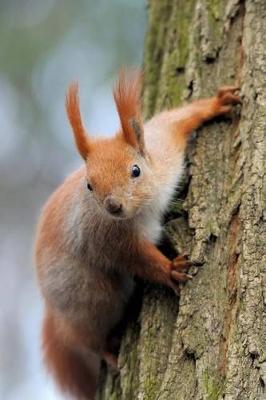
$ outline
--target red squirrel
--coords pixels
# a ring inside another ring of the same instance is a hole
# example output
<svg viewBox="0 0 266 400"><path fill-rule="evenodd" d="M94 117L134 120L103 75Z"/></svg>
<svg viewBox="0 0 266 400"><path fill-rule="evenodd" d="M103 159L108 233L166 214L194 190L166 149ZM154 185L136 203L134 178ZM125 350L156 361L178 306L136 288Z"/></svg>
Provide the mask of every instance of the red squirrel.
<svg viewBox="0 0 266 400"><path fill-rule="evenodd" d="M229 112L233 104L239 103L240 99L235 93L238 88L234 86L222 87L214 97L195 101L186 106L159 113L143 125L140 107L140 77L136 74L127 75L122 70L113 94L121 125L116 135L110 138L94 138L87 134L80 113L77 84L71 84L66 97L66 110L74 135L76 146L85 164L68 177L52 195L43 209L38 227L35 251L35 261L40 288L45 301L45 313L42 331L42 340L45 364L62 390L78 399L94 399L100 359L104 359L110 364L116 363L115 357L108 349L108 336L121 319L134 287L134 276L168 286L176 291L178 283L186 281L192 277L187 273L191 263L187 258L180 256L171 261L155 247L160 238L162 227L161 221L182 174L184 154L189 135L206 121Z"/></svg>

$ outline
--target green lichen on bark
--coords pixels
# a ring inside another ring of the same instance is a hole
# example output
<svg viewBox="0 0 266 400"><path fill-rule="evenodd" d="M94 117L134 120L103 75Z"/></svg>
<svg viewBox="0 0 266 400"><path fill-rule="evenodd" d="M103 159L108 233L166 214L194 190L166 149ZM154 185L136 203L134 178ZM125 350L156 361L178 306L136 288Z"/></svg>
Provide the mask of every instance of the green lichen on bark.
<svg viewBox="0 0 266 400"><path fill-rule="evenodd" d="M161 1L151 0L149 4L149 28L146 42L145 69L144 112L146 118L162 108L176 106L183 100L213 95L219 85L240 83L243 101L242 108L235 111L231 119L213 122L201 129L191 143L188 153L187 184L186 197L170 215L179 217L167 222L166 231L172 245L178 252L189 251L192 259L203 263L202 267L191 269L195 279L182 287L180 300L164 289L150 286L146 289L136 329L129 328L122 343L120 358L121 374L114 381L109 375L99 399L150 400L264 400L266 396L266 356L265 313L266 283L265 270L266 258L265 241L266 177L265 173L266 155L265 135L266 75L266 4L264 0L185 0Z"/></svg>
<svg viewBox="0 0 266 400"><path fill-rule="evenodd" d="M205 396L206 400L219 400L220 396L222 395L223 389L223 383L224 382L219 379L217 381L217 377L214 377L210 375L209 371L205 370L203 377L205 389Z"/></svg>
<svg viewBox="0 0 266 400"><path fill-rule="evenodd" d="M143 112L145 117L148 118L153 113L158 89L158 81L160 80L162 59L163 59L165 44L165 40L167 36L169 17L171 10L171 0L161 0L159 3L154 0L148 2L148 19L149 31L146 36L144 65L145 73L145 84L144 101Z"/></svg>
<svg viewBox="0 0 266 400"><path fill-rule="evenodd" d="M164 108L169 108L177 105L181 103L185 84L184 76L185 68L189 54L189 41L191 26L190 16L194 7L195 1L181 2L183 1L176 1L173 6L171 15L168 22L167 40L165 41L165 45L163 61L161 69L161 78L158 87L159 87L158 92L155 110L155 112L159 111Z"/></svg>

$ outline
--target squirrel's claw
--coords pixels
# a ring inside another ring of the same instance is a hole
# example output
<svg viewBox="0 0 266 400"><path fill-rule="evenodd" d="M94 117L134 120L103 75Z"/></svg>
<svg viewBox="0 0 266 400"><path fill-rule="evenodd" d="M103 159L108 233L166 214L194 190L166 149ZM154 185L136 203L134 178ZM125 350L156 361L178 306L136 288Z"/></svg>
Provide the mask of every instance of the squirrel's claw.
<svg viewBox="0 0 266 400"><path fill-rule="evenodd" d="M236 85L226 85L228 86L223 86L218 89L217 93L217 97L223 97L223 95L229 92L234 93L235 93L235 92L240 90L240 86Z"/></svg>
<svg viewBox="0 0 266 400"><path fill-rule="evenodd" d="M178 256L172 260L171 265L171 270L180 271L186 271L194 264L193 262L189 260L187 255L181 255L183 256Z"/></svg>
<svg viewBox="0 0 266 400"><path fill-rule="evenodd" d="M188 259L188 255L181 255L183 256L178 256L171 261L170 268L170 281L169 286L174 290L177 295L180 295L179 283L181 282L183 283L188 281L189 280L193 279L192 275L186 273L188 270L193 264L194 263L189 260Z"/></svg>
<svg viewBox="0 0 266 400"><path fill-rule="evenodd" d="M178 280L176 283L171 277L169 278L168 287L169 287L173 290L178 297L180 297L180 289Z"/></svg>
<svg viewBox="0 0 266 400"><path fill-rule="evenodd" d="M232 107L232 105L240 104L242 103L241 98L237 95L234 93L239 90L239 86L223 86L225 87L221 87L217 92L216 99L217 114L221 115L226 114L231 111Z"/></svg>
<svg viewBox="0 0 266 400"><path fill-rule="evenodd" d="M192 275L188 274L184 272L181 272L174 270L171 271L171 276L172 280L180 282L186 282L193 279Z"/></svg>

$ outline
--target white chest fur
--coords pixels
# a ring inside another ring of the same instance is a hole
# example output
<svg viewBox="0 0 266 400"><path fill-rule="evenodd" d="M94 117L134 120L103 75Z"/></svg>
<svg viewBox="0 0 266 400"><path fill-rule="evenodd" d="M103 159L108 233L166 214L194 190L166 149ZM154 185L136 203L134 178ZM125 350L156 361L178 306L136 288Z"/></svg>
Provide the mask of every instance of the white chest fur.
<svg viewBox="0 0 266 400"><path fill-rule="evenodd" d="M157 243L159 241L161 234L162 230L161 219L161 214L155 211L149 210L143 215L142 216L139 227L140 232L145 238L153 243Z"/></svg>
<svg viewBox="0 0 266 400"><path fill-rule="evenodd" d="M158 243L163 229L162 224L162 220L163 214L167 211L169 204L170 200L172 199L175 192L175 189L182 174L182 158L180 157L179 159L175 160L176 164L168 168L168 173L164 175L159 189L157 190L153 200L149 206L143 210L139 217L138 222L140 234L153 243Z"/></svg>
<svg viewBox="0 0 266 400"><path fill-rule="evenodd" d="M170 201L174 194L175 188L176 179L174 179L172 184L168 185L165 187L161 187L161 190L157 194L152 203L141 214L138 222L139 226L140 233L147 239L153 243L157 243L160 239L163 228L162 225L162 220L163 214L167 211L168 205Z"/></svg>

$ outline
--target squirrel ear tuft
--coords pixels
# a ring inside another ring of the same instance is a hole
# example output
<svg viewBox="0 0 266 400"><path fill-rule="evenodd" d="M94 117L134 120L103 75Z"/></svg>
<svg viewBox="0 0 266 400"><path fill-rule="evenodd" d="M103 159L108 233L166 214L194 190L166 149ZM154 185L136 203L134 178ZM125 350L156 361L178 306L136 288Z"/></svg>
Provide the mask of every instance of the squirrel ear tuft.
<svg viewBox="0 0 266 400"><path fill-rule="evenodd" d="M66 97L66 109L69 121L73 131L77 148L80 154L85 161L88 156L90 148L90 142L85 129L83 125L81 116L80 111L79 99L78 90L78 83L72 83L69 88Z"/></svg>
<svg viewBox="0 0 266 400"><path fill-rule="evenodd" d="M140 109L140 97L142 74L135 71L131 71L127 73L122 68L120 71L118 80L113 92L114 98L121 123L122 131L125 141L142 153L144 153L144 132Z"/></svg>

